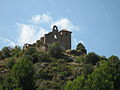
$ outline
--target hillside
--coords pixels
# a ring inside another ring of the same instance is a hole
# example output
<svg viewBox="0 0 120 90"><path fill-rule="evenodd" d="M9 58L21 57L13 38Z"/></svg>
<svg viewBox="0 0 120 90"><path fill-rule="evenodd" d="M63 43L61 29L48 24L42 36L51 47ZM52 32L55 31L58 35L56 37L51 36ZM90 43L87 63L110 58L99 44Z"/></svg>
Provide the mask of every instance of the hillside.
<svg viewBox="0 0 120 90"><path fill-rule="evenodd" d="M93 52L91 52L87 53L87 51L85 47L82 43L79 43L76 48L76 50L67 50L65 51L60 48L59 44L54 43L50 46L46 52L35 49L37 48L31 47L25 50L18 46L13 47L15 48L8 47L4 47L0 52L0 90L120 90L120 85L119 87L120 81L120 61L118 57L112 55L111 57L107 58L105 56L101 56Z"/></svg>

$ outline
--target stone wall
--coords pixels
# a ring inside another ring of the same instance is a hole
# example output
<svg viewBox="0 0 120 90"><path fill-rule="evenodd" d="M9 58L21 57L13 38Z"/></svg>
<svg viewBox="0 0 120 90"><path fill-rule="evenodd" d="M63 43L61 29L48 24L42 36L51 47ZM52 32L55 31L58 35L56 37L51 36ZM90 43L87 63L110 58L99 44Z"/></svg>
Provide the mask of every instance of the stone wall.
<svg viewBox="0 0 120 90"><path fill-rule="evenodd" d="M57 25L53 26L52 32L48 32L50 33L44 35L44 36L39 39L41 40L37 40L36 43L36 48L40 49L41 50L46 51L47 49L46 44L48 46L55 42L59 42L62 49L64 50L71 49L71 33L73 33L64 29L59 32L57 26L55 26ZM28 47L30 46L25 46L23 46L27 48ZM33 47L35 45L34 43ZM26 43L25 45L27 45ZM29 45L31 46L33 45Z"/></svg>

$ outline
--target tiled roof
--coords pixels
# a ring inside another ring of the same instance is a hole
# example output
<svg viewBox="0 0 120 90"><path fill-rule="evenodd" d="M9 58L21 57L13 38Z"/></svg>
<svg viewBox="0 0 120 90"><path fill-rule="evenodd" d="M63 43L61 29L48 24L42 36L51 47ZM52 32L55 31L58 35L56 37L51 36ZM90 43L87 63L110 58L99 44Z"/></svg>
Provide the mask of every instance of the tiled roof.
<svg viewBox="0 0 120 90"><path fill-rule="evenodd" d="M68 32L72 33L72 32L65 29L64 29L59 32Z"/></svg>

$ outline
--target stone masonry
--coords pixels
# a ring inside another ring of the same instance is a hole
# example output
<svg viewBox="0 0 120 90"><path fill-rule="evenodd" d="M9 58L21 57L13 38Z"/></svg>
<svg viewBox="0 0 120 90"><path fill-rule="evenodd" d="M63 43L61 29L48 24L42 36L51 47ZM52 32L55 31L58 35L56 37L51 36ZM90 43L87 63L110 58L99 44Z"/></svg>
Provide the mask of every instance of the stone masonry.
<svg viewBox="0 0 120 90"><path fill-rule="evenodd" d="M50 31L49 33L44 35L44 36L39 39L41 40L37 40L36 43L30 44L24 44L24 47L22 48L27 49L29 47L35 47L40 50L47 51L47 47L53 43L56 42L58 42L63 50L71 49L71 33L73 33L65 29L63 29L60 31L58 31L58 29L56 25L54 25L51 33Z"/></svg>

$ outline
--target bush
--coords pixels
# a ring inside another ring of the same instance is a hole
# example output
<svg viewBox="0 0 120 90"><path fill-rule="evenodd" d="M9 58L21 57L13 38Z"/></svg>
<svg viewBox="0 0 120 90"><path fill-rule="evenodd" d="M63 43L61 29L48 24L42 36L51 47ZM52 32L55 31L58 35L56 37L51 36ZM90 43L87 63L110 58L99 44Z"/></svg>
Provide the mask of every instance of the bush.
<svg viewBox="0 0 120 90"><path fill-rule="evenodd" d="M65 61L68 62L73 62L73 58L69 56L66 58L65 57Z"/></svg>
<svg viewBox="0 0 120 90"><path fill-rule="evenodd" d="M16 57L20 57L22 53L21 47L19 46L15 46L12 50L12 55Z"/></svg>
<svg viewBox="0 0 120 90"><path fill-rule="evenodd" d="M68 62L72 62L73 61L73 57L72 56L64 55L63 56L64 61Z"/></svg>
<svg viewBox="0 0 120 90"><path fill-rule="evenodd" d="M82 73L82 75L78 76L75 80L71 81L68 81L65 87L65 90L120 90L120 72L119 74L120 70L119 68L120 66L120 61L118 60L117 62L103 61L102 62L100 65L93 70L93 66L89 64L85 64L87 65L83 64L86 66L83 66Z"/></svg>
<svg viewBox="0 0 120 90"><path fill-rule="evenodd" d="M22 89L18 87L18 83L16 81L12 76L13 75L8 75L6 76L5 77L5 78L2 85L1 84L2 88L1 86L2 89L0 89L1 90L22 90Z"/></svg>
<svg viewBox="0 0 120 90"><path fill-rule="evenodd" d="M64 88L64 90L84 90L85 80L84 76L82 75L80 76L78 76L77 79L76 79L72 81L68 81Z"/></svg>
<svg viewBox="0 0 120 90"><path fill-rule="evenodd" d="M82 54L87 54L87 50L86 50L84 45L81 43L80 42L77 46L76 50L80 52Z"/></svg>
<svg viewBox="0 0 120 90"><path fill-rule="evenodd" d="M26 51L25 49L24 55L26 56L27 55L31 55L36 52L36 48L32 47L29 47Z"/></svg>
<svg viewBox="0 0 120 90"><path fill-rule="evenodd" d="M98 55L93 52L91 52L86 55L85 63L90 63L94 65L100 60Z"/></svg>
<svg viewBox="0 0 120 90"><path fill-rule="evenodd" d="M82 74L86 79L88 75L92 73L94 69L92 65L90 64L83 64L82 67Z"/></svg>
<svg viewBox="0 0 120 90"><path fill-rule="evenodd" d="M78 56L80 57L76 58L76 62L78 63L85 62L86 57L84 56Z"/></svg>
<svg viewBox="0 0 120 90"><path fill-rule="evenodd" d="M56 58L57 58L57 59L62 57L62 50L59 43L57 42L53 43L50 47L49 45L48 52L48 53L51 57Z"/></svg>
<svg viewBox="0 0 120 90"><path fill-rule="evenodd" d="M113 55L109 57L108 60L112 62L115 62L119 60L120 59L116 56Z"/></svg>
<svg viewBox="0 0 120 90"><path fill-rule="evenodd" d="M38 61L41 62L51 62L51 60L48 55L44 52L39 52L38 57Z"/></svg>
<svg viewBox="0 0 120 90"><path fill-rule="evenodd" d="M48 70L46 69L45 69L39 68L41 69L37 69L34 76L36 80L37 79L42 79L43 81L43 79L47 80L51 80L53 76L49 73L48 74Z"/></svg>
<svg viewBox="0 0 120 90"><path fill-rule="evenodd" d="M11 59L10 57L7 61L7 66L6 64L7 68L12 69L12 68L15 63L15 59L12 57Z"/></svg>
<svg viewBox="0 0 120 90"><path fill-rule="evenodd" d="M27 49L24 53L24 57L28 58L28 59L34 63L39 62L50 62L51 60L50 61L49 57L46 52L40 52L37 50L36 49L36 48L31 47Z"/></svg>
<svg viewBox="0 0 120 90"><path fill-rule="evenodd" d="M9 47L4 47L2 50L2 54L4 58L7 58L11 56L11 48Z"/></svg>
<svg viewBox="0 0 120 90"><path fill-rule="evenodd" d="M13 66L12 71L13 77L16 81L20 89L21 87L22 89L23 90L34 90L35 88L35 83L33 77L34 73L34 69L32 65L31 61L30 61L25 58L23 58L20 60Z"/></svg>

